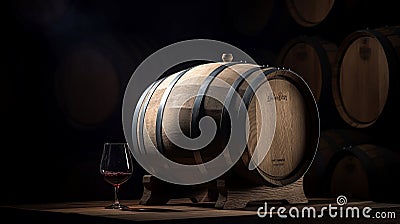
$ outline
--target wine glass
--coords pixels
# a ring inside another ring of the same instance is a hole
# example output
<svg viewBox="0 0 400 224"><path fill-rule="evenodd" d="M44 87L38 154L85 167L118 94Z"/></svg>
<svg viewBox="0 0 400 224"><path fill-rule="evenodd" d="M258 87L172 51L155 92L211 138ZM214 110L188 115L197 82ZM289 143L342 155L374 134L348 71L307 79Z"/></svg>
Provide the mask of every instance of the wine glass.
<svg viewBox="0 0 400 224"><path fill-rule="evenodd" d="M124 205L119 202L118 197L118 192L120 185L124 183L132 176L133 170L132 155L130 151L127 143L105 143L104 146L100 166L100 172L103 176L106 181L114 186L114 203L104 208L111 209L124 209L129 207Z"/></svg>

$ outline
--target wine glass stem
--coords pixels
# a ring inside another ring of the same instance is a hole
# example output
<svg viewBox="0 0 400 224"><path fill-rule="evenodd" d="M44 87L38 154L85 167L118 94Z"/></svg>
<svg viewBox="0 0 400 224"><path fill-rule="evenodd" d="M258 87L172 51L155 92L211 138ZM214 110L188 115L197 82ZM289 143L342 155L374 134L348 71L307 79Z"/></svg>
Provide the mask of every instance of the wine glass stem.
<svg viewBox="0 0 400 224"><path fill-rule="evenodd" d="M115 185L114 188L114 203L115 205L119 205L118 195L119 185Z"/></svg>

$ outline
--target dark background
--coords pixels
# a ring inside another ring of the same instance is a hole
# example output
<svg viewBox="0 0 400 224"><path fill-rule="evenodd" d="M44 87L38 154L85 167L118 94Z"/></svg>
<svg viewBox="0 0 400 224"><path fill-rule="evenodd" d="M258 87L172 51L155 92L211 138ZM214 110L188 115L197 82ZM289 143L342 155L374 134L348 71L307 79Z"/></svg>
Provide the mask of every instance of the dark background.
<svg viewBox="0 0 400 224"><path fill-rule="evenodd" d="M280 49L288 40L301 35L319 36L339 45L347 35L359 29L374 28L400 24L400 14L395 1L337 0L330 14L321 24L308 28L297 25L288 13L283 1L275 1L272 9L268 9L268 0L236 1L232 0L220 1L210 0L198 1L176 0L158 2L154 1L58 0L18 0L2 3L1 47L3 56L1 69L2 137L0 157L1 179L0 203L23 203L92 200L112 200L113 194L112 186L105 182L99 174L99 163L104 142L125 142L121 121L121 106L124 89L133 71L145 57L160 48L181 40L200 38L216 39L235 45L250 54L260 64L273 64ZM77 92L76 106L89 102L86 109L92 113L105 113L108 104L91 103L97 99L85 98L99 92L107 99L107 92L116 96L107 117L97 122L76 121L66 107L76 102L65 102L62 91ZM142 189L140 183L143 170L136 166L135 175L121 189L121 199L131 199L140 197ZM106 72L110 64L114 70L118 88L93 75L93 71ZM66 74L70 71L89 75L60 87L60 74ZM79 59L79 50L86 47L95 50L101 59Z"/></svg>

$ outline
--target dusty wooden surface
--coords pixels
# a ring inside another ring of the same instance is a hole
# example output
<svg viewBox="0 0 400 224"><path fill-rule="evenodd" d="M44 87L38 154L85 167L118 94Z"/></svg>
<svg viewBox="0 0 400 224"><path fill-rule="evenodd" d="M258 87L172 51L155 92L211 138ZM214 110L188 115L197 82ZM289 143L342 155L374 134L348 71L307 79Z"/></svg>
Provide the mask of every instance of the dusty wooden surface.
<svg viewBox="0 0 400 224"><path fill-rule="evenodd" d="M396 218L379 219L373 218L368 219L364 218L330 218L327 214L322 218L309 218L305 219L295 218L279 218L276 214L271 217L259 218L256 211L261 204L248 207L241 210L225 210L215 209L211 203L193 204L189 201L173 200L168 205L158 206L147 206L139 205L139 201L121 201L130 207L131 211L112 210L104 209L104 206L109 205L111 201L75 202L50 204L18 205L0 206L1 213L4 220L10 220L11 223L222 223L220 222L230 223L336 223L400 223L400 204L375 203L370 201L355 201L347 203L350 206L356 206L362 208L368 206L372 208L371 215L378 211L386 211L395 212ZM336 199L310 199L308 204L302 205L298 205L298 209L304 206L313 206L318 212L323 207L330 203L336 207ZM289 209L291 205L284 205Z"/></svg>

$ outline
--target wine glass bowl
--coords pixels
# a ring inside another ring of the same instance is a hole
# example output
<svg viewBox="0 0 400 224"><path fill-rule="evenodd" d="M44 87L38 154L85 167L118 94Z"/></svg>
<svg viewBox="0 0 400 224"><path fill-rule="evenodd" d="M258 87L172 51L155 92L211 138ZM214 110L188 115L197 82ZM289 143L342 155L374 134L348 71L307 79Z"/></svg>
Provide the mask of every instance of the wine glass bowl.
<svg viewBox="0 0 400 224"><path fill-rule="evenodd" d="M132 155L130 151L127 143L105 143L100 164L100 172L101 174L107 182L114 186L114 204L104 207L111 209L123 209L128 207L120 203L118 197L118 191L120 186L128 180L131 176L133 172L133 168Z"/></svg>

